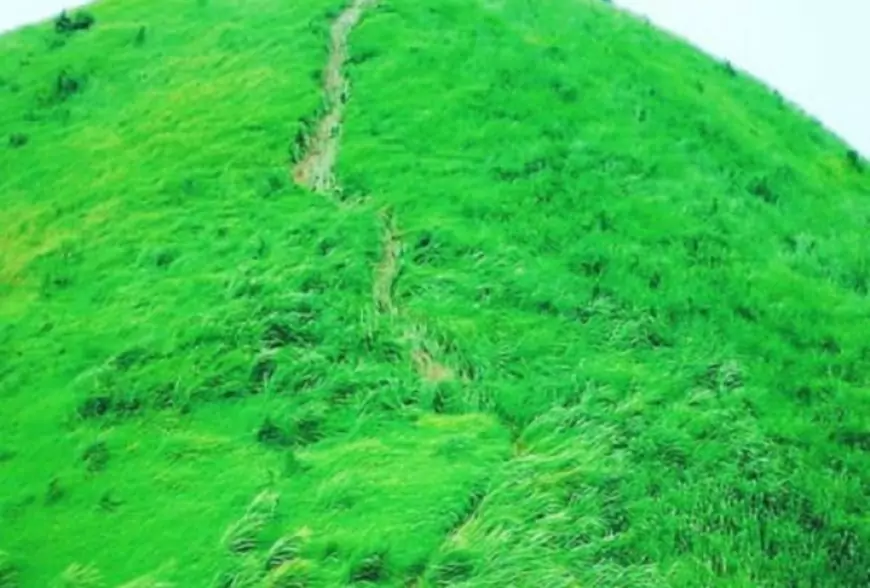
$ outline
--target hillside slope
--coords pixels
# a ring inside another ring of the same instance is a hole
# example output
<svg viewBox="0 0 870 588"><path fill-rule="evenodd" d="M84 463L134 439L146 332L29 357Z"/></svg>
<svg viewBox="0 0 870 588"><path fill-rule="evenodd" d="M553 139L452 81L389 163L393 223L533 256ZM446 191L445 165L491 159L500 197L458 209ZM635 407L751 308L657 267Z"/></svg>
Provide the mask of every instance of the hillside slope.
<svg viewBox="0 0 870 588"><path fill-rule="evenodd" d="M766 89L598 1L320 0L165 0L158 13L146 0L107 0L86 13L0 37L0 580L0 587L87 586L619 586L867 586L870 572L870 334L870 175L857 157Z"/></svg>

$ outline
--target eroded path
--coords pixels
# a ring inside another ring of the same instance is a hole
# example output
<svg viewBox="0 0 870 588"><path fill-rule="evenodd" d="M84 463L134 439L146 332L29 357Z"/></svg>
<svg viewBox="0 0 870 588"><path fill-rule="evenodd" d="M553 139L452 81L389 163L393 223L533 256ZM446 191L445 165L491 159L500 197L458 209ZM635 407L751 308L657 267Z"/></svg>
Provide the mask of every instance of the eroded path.
<svg viewBox="0 0 870 588"><path fill-rule="evenodd" d="M400 313L394 301L393 294L399 275L403 249L403 244L395 215L385 212L382 216L383 225L381 259L375 270L373 293L373 299L376 310L383 315L394 316ZM436 359L437 354L433 351L434 347L428 339L425 329L421 325L411 324L404 329L403 339L410 349L410 359L418 376L427 381L436 383L455 379L455 371Z"/></svg>
<svg viewBox="0 0 870 588"><path fill-rule="evenodd" d="M393 301L393 290L398 277L402 250L402 243L394 215L386 212L382 214L383 231L382 238L381 259L376 268L375 272L373 290L373 298L376 309L381 313L392 315L396 314L396 307Z"/></svg>
<svg viewBox="0 0 870 588"><path fill-rule="evenodd" d="M340 145L343 116L349 93L349 83L344 74L343 69L349 57L348 38L361 19L366 8L375 4L377 0L353 0L330 26L330 50L327 64L323 75L325 112L310 136L306 137L304 153L292 170L295 183L321 194L332 195L339 186L334 169ZM393 292L399 274L402 252L402 240L394 215L385 212L382 216L383 227L381 259L374 271L373 300L377 313L383 316L395 317L401 314L393 299ZM433 382L452 380L455 376L454 371L437 360L434 346L428 341L425 331L420 325L412 324L404 329L404 339L410 350L410 360L416 372L422 379Z"/></svg>
<svg viewBox="0 0 870 588"><path fill-rule="evenodd" d="M293 167L293 179L298 184L324 196L334 196L340 187L335 171L340 144L344 113L350 89L343 69L349 58L348 38L363 16L365 9L376 4L377 0L352 0L330 27L330 53L323 75L325 110L309 136L305 137L303 155ZM381 237L380 258L373 268L372 279L372 304L376 315L398 327L409 363L420 380L432 384L455 381L469 382L462 372L449 365L449 355L437 337L427 328L425 319L415 319L400 303L395 294L406 252L403 237L396 214L389 208L380 213ZM464 512L454 527L447 532L439 551L461 539L467 528L475 523L486 500L486 494L475 491L470 498ZM427 564L407 586L423 586L428 571ZM442 409L433 402L433 409L439 413Z"/></svg>
<svg viewBox="0 0 870 588"><path fill-rule="evenodd" d="M376 0L352 0L351 4L335 19L330 28L330 48L328 60L323 76L325 108L325 113L318 122L313 133L307 140L303 157L293 168L293 177L296 183L323 194L330 194L337 186L334 169L340 142L341 126L348 94L348 82L343 73L343 68L348 58L348 38L352 30L359 22L365 9L374 4Z"/></svg>

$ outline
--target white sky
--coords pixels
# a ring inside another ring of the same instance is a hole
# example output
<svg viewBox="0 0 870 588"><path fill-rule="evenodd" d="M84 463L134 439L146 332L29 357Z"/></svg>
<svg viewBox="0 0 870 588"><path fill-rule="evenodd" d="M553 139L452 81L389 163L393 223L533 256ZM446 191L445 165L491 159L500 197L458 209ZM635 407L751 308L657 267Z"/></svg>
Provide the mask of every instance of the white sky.
<svg viewBox="0 0 870 588"><path fill-rule="evenodd" d="M0 32L6 31L22 25L40 21L58 14L64 9L83 5L89 2L85 0L0 0Z"/></svg>
<svg viewBox="0 0 870 588"><path fill-rule="evenodd" d="M685 38L708 52L728 60L774 87L865 155L870 157L870 0L615 0L618 5L648 16L652 22Z"/></svg>
<svg viewBox="0 0 870 588"><path fill-rule="evenodd" d="M726 59L776 88L866 155L870 157L870 0L616 0L617 4L647 16L658 25L674 32L713 54ZM54 15L64 8L85 4L85 0L0 0L0 32Z"/></svg>

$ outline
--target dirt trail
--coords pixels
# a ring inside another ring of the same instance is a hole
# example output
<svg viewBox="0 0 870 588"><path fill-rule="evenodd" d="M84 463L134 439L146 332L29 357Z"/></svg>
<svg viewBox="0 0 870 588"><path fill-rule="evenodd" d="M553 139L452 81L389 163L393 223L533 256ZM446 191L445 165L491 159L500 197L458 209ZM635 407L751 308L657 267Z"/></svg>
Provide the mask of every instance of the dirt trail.
<svg viewBox="0 0 870 588"><path fill-rule="evenodd" d="M432 383L436 383L456 380L456 373L450 368L439 362L426 350L420 346L412 351L411 357L416 371L419 376L425 380Z"/></svg>
<svg viewBox="0 0 870 588"><path fill-rule="evenodd" d="M330 48L328 61L323 74L324 96L326 112L318 122L313 133L306 138L304 157L293 167L293 177L296 183L319 193L329 195L338 188L334 168L339 148L342 122L349 91L349 84L343 73L343 68L349 57L348 36L361 19L365 9L375 4L378 0L353 0L330 26ZM381 260L374 271L373 298L377 313L395 317L399 311L393 300L393 292L399 274L402 252L402 242L395 218L392 214L386 213L382 215L383 231ZM410 358L415 370L424 381L437 382L455 379L455 372L436 360L424 333L418 326L412 325L405 330L404 337L411 347Z"/></svg>
<svg viewBox="0 0 870 588"><path fill-rule="evenodd" d="M373 290L373 297L377 310L381 313L394 315L397 311L393 301L392 293L398 276L402 249L402 242L396 224L395 217L388 213L383 213L382 220L384 227L382 239L382 250L381 259L376 268Z"/></svg>
<svg viewBox="0 0 870 588"><path fill-rule="evenodd" d="M402 241L395 217L389 213L383 213L382 218L383 228L381 259L376 268L373 289L373 298L377 312L392 316L398 315L399 311L393 299L393 293L399 274L403 249ZM404 339L411 348L410 357L415 370L422 379L436 383L455 379L455 371L439 362L429 350L431 345L427 344L427 339L423 329L416 325L411 325L404 330Z"/></svg>
<svg viewBox="0 0 870 588"><path fill-rule="evenodd" d="M329 194L336 188L334 167L338 152L342 121L348 92L348 82L343 73L342 69L348 58L348 36L361 19L364 9L374 4L377 0L352 0L351 4L336 18L330 29L330 53L323 77L326 113L319 121L313 134L308 139L304 156L294 167L293 176L296 183L320 193Z"/></svg>

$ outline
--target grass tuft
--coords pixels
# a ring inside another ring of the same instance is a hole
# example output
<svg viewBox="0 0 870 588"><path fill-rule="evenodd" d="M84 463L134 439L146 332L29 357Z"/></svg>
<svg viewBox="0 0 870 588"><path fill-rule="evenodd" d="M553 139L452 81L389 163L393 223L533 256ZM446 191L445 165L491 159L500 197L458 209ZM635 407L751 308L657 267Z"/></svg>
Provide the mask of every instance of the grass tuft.
<svg viewBox="0 0 870 588"><path fill-rule="evenodd" d="M0 588L19 588L18 576L18 567L16 563L13 559L7 552L0 550Z"/></svg>
<svg viewBox="0 0 870 588"><path fill-rule="evenodd" d="M105 585L102 574L96 567L91 564L84 564L72 563L60 574L59 585L63 588L98 588Z"/></svg>

